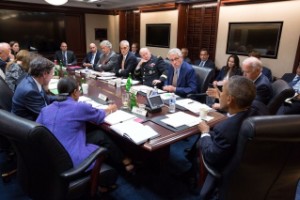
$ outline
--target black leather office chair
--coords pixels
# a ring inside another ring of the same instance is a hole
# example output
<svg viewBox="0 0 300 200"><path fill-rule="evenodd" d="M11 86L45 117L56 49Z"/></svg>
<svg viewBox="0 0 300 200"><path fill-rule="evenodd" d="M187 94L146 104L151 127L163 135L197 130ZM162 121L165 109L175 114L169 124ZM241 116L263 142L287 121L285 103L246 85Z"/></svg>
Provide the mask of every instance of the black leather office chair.
<svg viewBox="0 0 300 200"><path fill-rule="evenodd" d="M283 199L290 200L294 199L298 181L300 177L300 131L300 115L280 115L276 116L268 116L252 117L243 122L237 142L236 151L229 163L221 173L217 171L206 164L208 168L208 174L201 192L203 199L210 199L212 193L217 190L219 195L219 199L238 200L242 199L246 200L261 199Z"/></svg>
<svg viewBox="0 0 300 200"><path fill-rule="evenodd" d="M15 149L18 159L18 170L17 174L19 182L24 192L33 199L77 199L87 198L87 196L95 196L98 184L106 186L114 184L117 178L117 174L114 170L107 166L101 165L106 153L106 149L100 148L94 152L79 165L78 167L74 168L70 156L61 144L56 138L48 129L41 125L23 118L14 115L4 110L0 110L0 135L8 138ZM95 165L92 171L86 171L95 160Z"/></svg>
<svg viewBox="0 0 300 200"><path fill-rule="evenodd" d="M186 97L191 98L197 100L201 102L205 103L205 99L206 95L205 93L208 87L208 86L214 75L214 71L212 69L208 68L201 67L194 65L192 65L193 69L195 70L197 82L197 94L190 94Z"/></svg>
<svg viewBox="0 0 300 200"><path fill-rule="evenodd" d="M280 106L284 103L285 99L286 99L293 96L295 92L294 91L288 84L286 81L279 79L272 83L272 88L273 92L272 97L267 105L268 108L271 115L275 115L277 112Z"/></svg>

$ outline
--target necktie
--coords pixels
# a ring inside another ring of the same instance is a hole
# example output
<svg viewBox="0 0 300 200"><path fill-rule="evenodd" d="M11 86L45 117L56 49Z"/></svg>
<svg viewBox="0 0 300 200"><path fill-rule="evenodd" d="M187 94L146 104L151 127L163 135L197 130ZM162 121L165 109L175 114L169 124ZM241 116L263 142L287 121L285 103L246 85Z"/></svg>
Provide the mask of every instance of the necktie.
<svg viewBox="0 0 300 200"><path fill-rule="evenodd" d="M300 80L300 76L298 76L298 77L293 79L292 82L289 83L289 84L294 90L299 88L294 88L296 85Z"/></svg>
<svg viewBox="0 0 300 200"><path fill-rule="evenodd" d="M175 88L177 85L178 73L178 69L175 69L174 72L172 84Z"/></svg>
<svg viewBox="0 0 300 200"><path fill-rule="evenodd" d="M67 52L63 52L62 55L63 53L63 59L62 57L63 61L63 63L66 67L68 63L67 60Z"/></svg>
<svg viewBox="0 0 300 200"><path fill-rule="evenodd" d="M41 95L45 103L45 106L47 106L47 103L45 95L43 88L40 92Z"/></svg>
<svg viewBox="0 0 300 200"><path fill-rule="evenodd" d="M124 69L124 68L126 57L124 55L123 57L121 65L123 71Z"/></svg>
<svg viewBox="0 0 300 200"><path fill-rule="evenodd" d="M96 53L92 54L92 57L90 63L91 64L93 65L94 63L95 58L95 54Z"/></svg>
<svg viewBox="0 0 300 200"><path fill-rule="evenodd" d="M205 62L203 61L201 61L199 65L200 67L204 67Z"/></svg>

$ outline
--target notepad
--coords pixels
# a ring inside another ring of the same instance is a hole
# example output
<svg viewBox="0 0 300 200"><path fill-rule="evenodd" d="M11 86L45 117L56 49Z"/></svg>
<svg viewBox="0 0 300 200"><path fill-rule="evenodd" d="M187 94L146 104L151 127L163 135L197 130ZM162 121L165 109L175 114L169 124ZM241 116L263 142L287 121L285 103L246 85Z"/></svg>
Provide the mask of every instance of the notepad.
<svg viewBox="0 0 300 200"><path fill-rule="evenodd" d="M113 125L119 123L124 122L128 120L136 118L136 116L132 114L126 112L122 110L117 110L116 112L112 113L105 117L104 122L109 123L107 124Z"/></svg>
<svg viewBox="0 0 300 200"><path fill-rule="evenodd" d="M129 120L122 123L119 123L111 126L110 128L122 136L125 137L136 144L139 145L146 142L147 140L152 139L159 136L159 133L158 133L150 127L146 125L144 125L133 120Z"/></svg>

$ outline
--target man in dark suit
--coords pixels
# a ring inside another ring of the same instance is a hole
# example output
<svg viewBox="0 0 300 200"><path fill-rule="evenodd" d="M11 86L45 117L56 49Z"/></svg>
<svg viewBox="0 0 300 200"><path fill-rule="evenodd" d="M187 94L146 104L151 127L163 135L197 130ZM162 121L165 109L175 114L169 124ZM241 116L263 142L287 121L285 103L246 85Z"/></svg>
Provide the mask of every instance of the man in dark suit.
<svg viewBox="0 0 300 200"><path fill-rule="evenodd" d="M122 40L120 43L120 49L121 53L118 59L117 66L116 64L115 70L116 76L121 77L128 77L129 73L132 73L133 75L134 70L137 65L137 59L135 55L133 53L129 52L129 42L126 40Z"/></svg>
<svg viewBox="0 0 300 200"><path fill-rule="evenodd" d="M41 109L49 104L53 101L58 99L60 97L51 96L47 96L43 87L48 86L49 82L53 76L54 68L54 63L45 58L39 56L35 58L30 62L30 74L23 78L23 79L17 87L13 96L12 105L12 113L24 118L35 121L41 110Z"/></svg>
<svg viewBox="0 0 300 200"><path fill-rule="evenodd" d="M55 52L54 61L55 59L58 63L59 62L61 61L64 66L72 65L76 65L77 64L77 60L75 55L73 51L67 50L67 44L64 42L62 42L60 48L61 50Z"/></svg>
<svg viewBox="0 0 300 200"><path fill-rule="evenodd" d="M131 51L136 57L140 57L139 51L139 47L138 43L134 43L136 42L132 43L131 47Z"/></svg>
<svg viewBox="0 0 300 200"><path fill-rule="evenodd" d="M85 67L87 67L91 69L95 69L100 58L101 53L97 50L97 48L96 44L92 43L89 45L90 51L91 52L88 52L85 58L84 58L82 62L83 62L82 66Z"/></svg>
<svg viewBox="0 0 300 200"><path fill-rule="evenodd" d="M272 88L271 84L268 78L263 74L262 73L262 63L258 58L254 57L249 57L244 60L242 64L242 69L244 76L253 81L256 87L256 97L255 99L267 105L272 96L273 91Z"/></svg>
<svg viewBox="0 0 300 200"><path fill-rule="evenodd" d="M178 95L184 97L188 94L195 93L197 92L197 88L196 77L195 72L191 65L183 61L183 59L182 54L180 50L176 48L169 50L168 54L168 58L172 65L173 66L169 68L168 73L168 77L166 83L166 85L162 89L169 92L173 92Z"/></svg>
<svg viewBox="0 0 300 200"><path fill-rule="evenodd" d="M112 45L108 40L104 40L100 43L100 47L102 52L100 56L100 58L95 68L94 69L98 71L115 72L115 68L117 64L118 56L112 49Z"/></svg>
<svg viewBox="0 0 300 200"><path fill-rule="evenodd" d="M295 96L289 101L284 103L279 109L277 113L278 114L300 114L300 62L298 68L297 66L296 74L288 73L290 74L286 74L281 78L284 80L289 83L289 85L293 88L295 92Z"/></svg>
<svg viewBox="0 0 300 200"><path fill-rule="evenodd" d="M236 145L238 134L243 121L250 116L251 110L250 108L253 100L254 100L256 91L255 86L252 81L244 77L240 76L232 76L229 80L224 83L223 89L220 95L220 104L222 109L228 112L228 118L214 126L212 131L205 121L201 122L198 126L200 133L201 131L200 147L204 160L212 167L218 170L222 171L234 153Z"/></svg>
<svg viewBox="0 0 300 200"><path fill-rule="evenodd" d="M200 60L196 60L194 63L194 65L196 65L200 67L204 67L213 69L214 71L215 69L215 65L213 61L209 59L209 54L207 49L204 48L200 50L199 56Z"/></svg>
<svg viewBox="0 0 300 200"><path fill-rule="evenodd" d="M200 140L198 144L204 161L208 166L221 174L228 163L236 151L237 139L243 121L248 117L252 115L250 107L253 100L254 100L256 91L255 86L252 81L244 77L234 75L224 82L223 89L221 93L220 100L221 108L227 111L228 118L214 126L212 130L205 121L199 122L198 128L201 133ZM217 179L208 173L206 177L203 189L205 195L205 191L213 191L217 186ZM212 195L218 195L214 193L206 199L218 199Z"/></svg>
<svg viewBox="0 0 300 200"><path fill-rule="evenodd" d="M151 54L150 50L147 48L141 48L140 51L141 59L134 71L135 78L139 79L142 83L144 85L150 86L151 87L155 85L160 88L163 84L164 82L167 78L168 71L168 65L161 57L157 57Z"/></svg>

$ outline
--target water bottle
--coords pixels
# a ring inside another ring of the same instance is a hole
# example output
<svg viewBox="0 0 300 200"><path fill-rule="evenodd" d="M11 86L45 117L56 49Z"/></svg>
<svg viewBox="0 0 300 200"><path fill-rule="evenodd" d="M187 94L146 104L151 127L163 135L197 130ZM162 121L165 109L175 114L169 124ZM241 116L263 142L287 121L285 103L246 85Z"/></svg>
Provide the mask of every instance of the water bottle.
<svg viewBox="0 0 300 200"><path fill-rule="evenodd" d="M172 93L170 98L169 101L169 111L170 113L174 113L176 108L176 97L174 93Z"/></svg>
<svg viewBox="0 0 300 200"><path fill-rule="evenodd" d="M132 83L132 77L130 72L129 75L127 79L126 85L125 86L126 92L130 92L130 90Z"/></svg>

